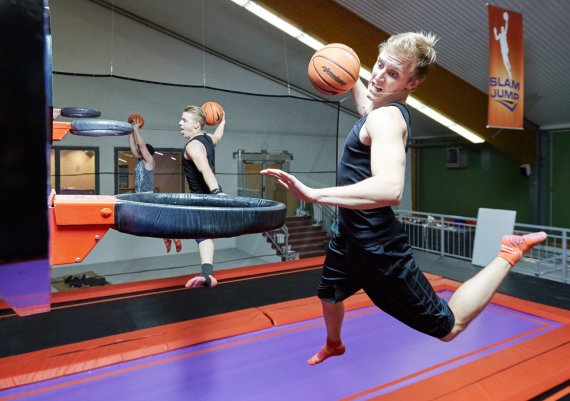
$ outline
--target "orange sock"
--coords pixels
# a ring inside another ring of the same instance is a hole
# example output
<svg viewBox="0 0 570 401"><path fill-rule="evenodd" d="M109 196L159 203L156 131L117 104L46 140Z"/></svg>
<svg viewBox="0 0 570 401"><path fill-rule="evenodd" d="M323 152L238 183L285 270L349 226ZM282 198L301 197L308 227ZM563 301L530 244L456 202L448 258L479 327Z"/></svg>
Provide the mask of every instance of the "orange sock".
<svg viewBox="0 0 570 401"><path fill-rule="evenodd" d="M174 239L175 247L176 247L176 251L177 253L181 252L182 248L182 244L180 239Z"/></svg>
<svg viewBox="0 0 570 401"><path fill-rule="evenodd" d="M523 255L536 245L542 242L547 238L547 234L544 232L538 232L536 233L532 233L521 236L513 235L507 235L502 237L500 251L498 257L505 259L512 267L521 259Z"/></svg>
<svg viewBox="0 0 570 401"><path fill-rule="evenodd" d="M322 362L328 358L333 356L337 356L341 355L345 353L345 347L342 341L332 341L327 338L326 345L322 347L320 351L310 358L307 362L310 365L315 365Z"/></svg>
<svg viewBox="0 0 570 401"><path fill-rule="evenodd" d="M171 240L169 239L163 239L164 242L167 250L167 253L169 253L171 249Z"/></svg>

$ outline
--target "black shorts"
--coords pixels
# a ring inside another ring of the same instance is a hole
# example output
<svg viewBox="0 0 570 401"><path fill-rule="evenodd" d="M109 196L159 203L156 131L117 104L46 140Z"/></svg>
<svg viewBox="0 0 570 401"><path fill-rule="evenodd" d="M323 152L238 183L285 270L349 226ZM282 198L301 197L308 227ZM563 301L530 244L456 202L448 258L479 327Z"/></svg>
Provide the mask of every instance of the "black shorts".
<svg viewBox="0 0 570 401"><path fill-rule="evenodd" d="M402 232L386 242L363 246L349 241L341 235L332 239L328 247L322 275L318 288L318 298L333 303L340 302L362 289L379 308L405 324L421 332L440 339L450 333L455 321L454 315L446 302L437 295L424 275L416 265L406 234Z"/></svg>

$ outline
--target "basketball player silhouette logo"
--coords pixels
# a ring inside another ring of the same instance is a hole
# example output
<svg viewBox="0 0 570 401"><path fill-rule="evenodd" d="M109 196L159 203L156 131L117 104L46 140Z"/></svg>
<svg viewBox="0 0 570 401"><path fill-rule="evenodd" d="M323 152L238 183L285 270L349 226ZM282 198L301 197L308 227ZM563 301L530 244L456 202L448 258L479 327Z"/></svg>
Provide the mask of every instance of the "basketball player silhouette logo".
<svg viewBox="0 0 570 401"><path fill-rule="evenodd" d="M500 27L499 32L498 32L496 27L493 28L495 40L499 41L503 62L508 75L510 81L512 81L512 75L511 66L509 58L509 50L507 36L509 15L507 11L503 13L503 18L505 22L505 25Z"/></svg>

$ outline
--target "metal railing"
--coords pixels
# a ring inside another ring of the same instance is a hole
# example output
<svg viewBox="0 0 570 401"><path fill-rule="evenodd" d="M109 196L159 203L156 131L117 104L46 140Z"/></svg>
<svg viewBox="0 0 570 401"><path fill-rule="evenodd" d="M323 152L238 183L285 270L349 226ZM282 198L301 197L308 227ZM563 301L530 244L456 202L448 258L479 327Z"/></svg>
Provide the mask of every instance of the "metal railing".
<svg viewBox="0 0 570 401"><path fill-rule="evenodd" d="M402 222L407 233L412 247L419 250L471 261L473 254L477 219L468 217L399 210L395 211L398 218ZM549 235L546 241L536 246L527 253L513 269L513 271L538 277L566 283L570 282L568 256L568 242L570 234L570 229L515 223L514 234L523 235L531 232L544 231Z"/></svg>
<svg viewBox="0 0 570 401"><path fill-rule="evenodd" d="M473 249L475 238L477 222L476 218L460 216L408 211L404 210L395 210L396 216L403 224L411 245L415 249L450 257L471 261L473 257ZM523 235L531 232L544 231L548 234L548 238L542 243L530 250L512 270L516 272L570 284L569 257L568 249L570 238L570 229L555 227L515 223L514 234ZM312 204L312 214L316 224L320 224L330 236L334 236L338 214L338 208L324 205ZM288 232L285 226L281 232L285 237L283 244L279 245L279 241L272 240L285 260L296 259L295 252L291 252L288 242Z"/></svg>
<svg viewBox="0 0 570 401"><path fill-rule="evenodd" d="M316 224L318 224L327 232L329 236L333 237L336 230L336 224L338 217L338 208L329 206L327 205L313 204L313 218Z"/></svg>
<svg viewBox="0 0 570 401"><path fill-rule="evenodd" d="M282 261L293 260L299 259L299 253L292 250L288 242L289 238L288 226L284 225L277 229L269 231L265 233L266 236L271 242L275 246L277 254L281 257Z"/></svg>

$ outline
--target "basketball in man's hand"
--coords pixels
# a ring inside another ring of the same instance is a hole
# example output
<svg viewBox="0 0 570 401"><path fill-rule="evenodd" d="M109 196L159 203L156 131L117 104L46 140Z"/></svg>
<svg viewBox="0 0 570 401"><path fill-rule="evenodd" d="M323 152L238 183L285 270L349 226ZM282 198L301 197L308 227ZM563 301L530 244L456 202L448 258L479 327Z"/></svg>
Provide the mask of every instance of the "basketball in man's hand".
<svg viewBox="0 0 570 401"><path fill-rule="evenodd" d="M224 111L220 104L210 101L205 103L201 106L202 110L206 113L206 121L205 121L207 125L215 125L219 123L222 119L224 114Z"/></svg>
<svg viewBox="0 0 570 401"><path fill-rule="evenodd" d="M327 45L315 53L310 60L308 68L308 72L309 80L320 93L327 95L338 95L343 94L350 90L355 84L359 78L360 66L360 61L355 51L346 45L337 43Z"/></svg>
<svg viewBox="0 0 570 401"><path fill-rule="evenodd" d="M142 115L138 114L134 113L136 114L132 114L128 117L128 121L131 125L132 124L136 121L134 120L139 120L140 122L139 128L140 127L141 129L144 125L144 119Z"/></svg>

